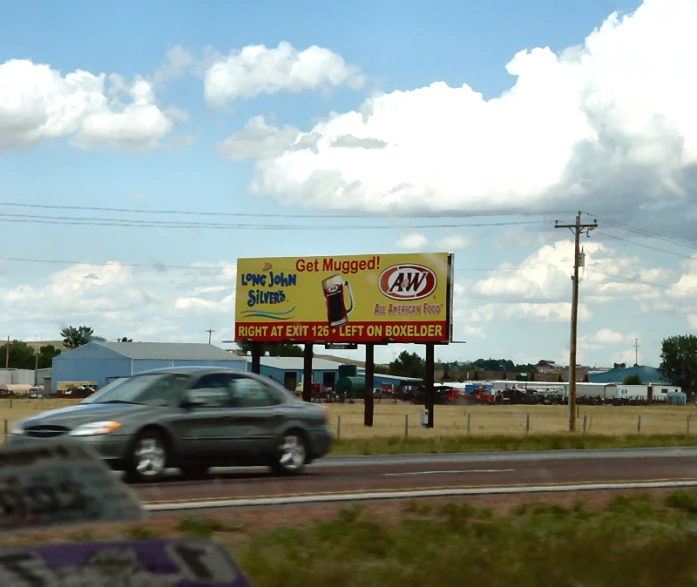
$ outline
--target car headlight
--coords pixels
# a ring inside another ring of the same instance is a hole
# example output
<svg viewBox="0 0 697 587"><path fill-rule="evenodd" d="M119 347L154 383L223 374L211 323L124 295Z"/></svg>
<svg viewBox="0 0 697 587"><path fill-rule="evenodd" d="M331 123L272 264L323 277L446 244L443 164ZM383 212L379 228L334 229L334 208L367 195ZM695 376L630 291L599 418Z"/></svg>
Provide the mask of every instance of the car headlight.
<svg viewBox="0 0 697 587"><path fill-rule="evenodd" d="M11 428L10 433L12 435L22 435L24 434L24 430L19 423L14 423Z"/></svg>
<svg viewBox="0 0 697 587"><path fill-rule="evenodd" d="M99 422L93 422L81 425L70 431L69 435L74 436L89 436L106 434L115 430L121 426L121 423L110 421L103 421Z"/></svg>

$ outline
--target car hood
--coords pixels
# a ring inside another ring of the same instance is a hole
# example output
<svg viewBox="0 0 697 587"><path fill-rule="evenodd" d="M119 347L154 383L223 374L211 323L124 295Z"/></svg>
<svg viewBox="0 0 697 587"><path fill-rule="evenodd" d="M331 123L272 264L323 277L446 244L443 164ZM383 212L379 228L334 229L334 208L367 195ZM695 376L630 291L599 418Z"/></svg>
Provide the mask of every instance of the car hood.
<svg viewBox="0 0 697 587"><path fill-rule="evenodd" d="M129 404L96 404L80 404L44 412L32 417L25 419L18 423L23 429L32 426L54 425L73 428L79 425L90 422L131 419L156 408L152 406Z"/></svg>

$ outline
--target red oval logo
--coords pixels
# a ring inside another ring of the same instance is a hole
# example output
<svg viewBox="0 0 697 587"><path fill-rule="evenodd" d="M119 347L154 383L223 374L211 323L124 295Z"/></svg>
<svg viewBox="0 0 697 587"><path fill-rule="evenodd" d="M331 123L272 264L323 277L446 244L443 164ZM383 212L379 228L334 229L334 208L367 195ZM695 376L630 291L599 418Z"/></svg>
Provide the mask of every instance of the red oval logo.
<svg viewBox="0 0 697 587"><path fill-rule="evenodd" d="M401 264L389 267L380 274L378 281L378 286L382 294L393 300L418 300L427 297L435 291L437 284L436 273L429 268L415 264Z"/></svg>

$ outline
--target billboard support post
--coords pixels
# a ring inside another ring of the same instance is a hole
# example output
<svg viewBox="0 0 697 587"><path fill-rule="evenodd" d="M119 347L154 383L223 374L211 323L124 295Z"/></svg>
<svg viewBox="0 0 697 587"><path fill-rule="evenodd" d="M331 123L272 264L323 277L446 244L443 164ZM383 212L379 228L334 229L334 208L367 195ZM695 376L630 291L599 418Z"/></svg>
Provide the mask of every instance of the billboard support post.
<svg viewBox="0 0 697 587"><path fill-rule="evenodd" d="M262 345L260 342L254 341L252 344L252 360L251 365L252 373L260 374L261 370L260 369L261 363Z"/></svg>
<svg viewBox="0 0 697 587"><path fill-rule="evenodd" d="M428 419L427 428L434 428L434 408L435 400L434 381L435 359L435 346L432 342L425 345L426 349L425 370L424 380L425 392L425 405L428 415Z"/></svg>
<svg viewBox="0 0 697 587"><path fill-rule="evenodd" d="M374 405L374 395L373 391L374 385L374 344L368 343L366 346L365 369L364 384L365 384L364 397L364 426L373 427Z"/></svg>
<svg viewBox="0 0 697 587"><path fill-rule="evenodd" d="M304 346L303 379L302 394L304 402L312 402L312 379L313 345L312 343L306 343Z"/></svg>

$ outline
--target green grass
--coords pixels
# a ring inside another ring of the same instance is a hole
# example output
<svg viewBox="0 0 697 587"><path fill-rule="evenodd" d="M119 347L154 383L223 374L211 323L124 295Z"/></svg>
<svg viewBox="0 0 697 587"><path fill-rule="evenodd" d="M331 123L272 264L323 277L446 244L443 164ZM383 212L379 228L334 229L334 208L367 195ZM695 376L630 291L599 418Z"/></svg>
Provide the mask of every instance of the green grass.
<svg viewBox="0 0 697 587"><path fill-rule="evenodd" d="M543 503L516 507L507 515L495 515L489 510L454 504L430 508L419 502L407 504L399 521L382 520L372 515L364 515L359 507L343 508L333 521L277 530L252 537L249 541L231 547L233 556L254 587L352 587L357 585L374 587L461 587L489 585L503 587L609 586L614 587L697 586L697 558L693 556L697 541L691 528L697 524L697 494L682 491L670 494L663 504L658 504L648 495L618 496L601 510L589 510L581 500L568 507Z"/></svg>
<svg viewBox="0 0 697 587"><path fill-rule="evenodd" d="M452 453L534 451L572 449L604 449L697 446L697 436L678 434L673 435L665 434L658 435L638 434L620 436L571 434L562 434L510 436L506 435L490 436L449 436L425 438L383 437L352 439L338 439L335 443L330 454L337 456L364 455L433 454Z"/></svg>

